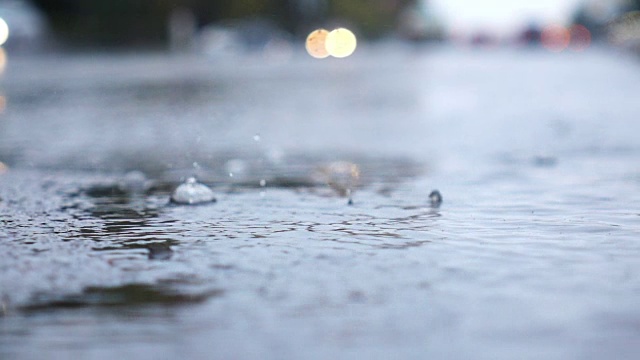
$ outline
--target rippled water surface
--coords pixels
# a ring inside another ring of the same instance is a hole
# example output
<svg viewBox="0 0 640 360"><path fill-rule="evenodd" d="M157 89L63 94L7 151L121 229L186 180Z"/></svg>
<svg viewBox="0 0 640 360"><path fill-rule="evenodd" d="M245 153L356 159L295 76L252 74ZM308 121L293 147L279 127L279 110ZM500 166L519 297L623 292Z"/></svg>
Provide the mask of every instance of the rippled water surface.
<svg viewBox="0 0 640 360"><path fill-rule="evenodd" d="M166 57L158 55L82 56L45 59L12 58L0 84L6 105L0 117L0 341L0 359L75 358L317 359L338 358L635 359L640 350L640 124L640 63L596 49L583 53L552 54L534 50L499 50L409 49L390 45L359 49L351 59L318 62L301 55L284 64L246 58L230 63L195 57ZM215 191L217 203L182 207L168 202L172 190L193 174ZM428 195L435 188L445 197L441 207L431 206ZM346 188L352 189L353 205L347 205Z"/></svg>

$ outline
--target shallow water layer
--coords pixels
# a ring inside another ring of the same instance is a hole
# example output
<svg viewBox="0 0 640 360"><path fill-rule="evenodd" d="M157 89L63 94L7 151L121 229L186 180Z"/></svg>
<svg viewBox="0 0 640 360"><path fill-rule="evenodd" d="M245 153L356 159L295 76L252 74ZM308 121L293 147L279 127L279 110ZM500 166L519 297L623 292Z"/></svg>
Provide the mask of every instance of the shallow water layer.
<svg viewBox="0 0 640 360"><path fill-rule="evenodd" d="M302 57L274 64L249 59L228 63L193 57L132 56L48 59L14 59L1 82L7 105L0 118L0 213L0 357L13 359L48 358L285 358L467 358L632 359L640 350L640 240L640 146L638 142L640 103L630 95L640 91L638 63L594 49L585 53L552 54L533 50L466 51L446 48L408 49L392 45L382 48L363 48L348 60L319 62ZM187 177L195 176L213 189L218 202L199 206L178 206L169 202L170 192ZM445 199L440 207L430 206L429 193L437 187ZM357 174L336 173L346 163L357 167ZM347 205L344 188L352 190L354 204Z"/></svg>

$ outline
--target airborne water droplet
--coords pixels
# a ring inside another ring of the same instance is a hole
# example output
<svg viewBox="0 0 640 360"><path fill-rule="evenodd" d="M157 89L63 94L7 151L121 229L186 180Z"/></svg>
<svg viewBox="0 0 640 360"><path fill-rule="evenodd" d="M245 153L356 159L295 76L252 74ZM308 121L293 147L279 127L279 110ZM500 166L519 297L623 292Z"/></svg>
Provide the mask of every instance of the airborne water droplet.
<svg viewBox="0 0 640 360"><path fill-rule="evenodd" d="M443 199L442 196L438 190L433 190L430 194L429 196L430 202L431 207L435 208L439 207L442 203Z"/></svg>
<svg viewBox="0 0 640 360"><path fill-rule="evenodd" d="M261 138L259 134L257 134L253 136L253 140L257 142L258 142L262 139Z"/></svg>
<svg viewBox="0 0 640 360"><path fill-rule="evenodd" d="M261 179L259 184L260 184L261 187L265 187L266 185L266 181L265 179Z"/></svg>

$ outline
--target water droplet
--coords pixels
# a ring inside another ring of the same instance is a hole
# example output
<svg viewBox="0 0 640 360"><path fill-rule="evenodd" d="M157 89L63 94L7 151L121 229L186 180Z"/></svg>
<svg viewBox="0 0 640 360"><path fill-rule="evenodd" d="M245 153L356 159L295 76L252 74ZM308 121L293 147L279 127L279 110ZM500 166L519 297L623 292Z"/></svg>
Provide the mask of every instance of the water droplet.
<svg viewBox="0 0 640 360"><path fill-rule="evenodd" d="M260 181L260 185L261 187L265 187L266 185L266 181L265 179L261 179Z"/></svg>
<svg viewBox="0 0 640 360"><path fill-rule="evenodd" d="M348 198L348 205L353 205L352 191L351 188L348 188L346 191L346 195Z"/></svg>
<svg viewBox="0 0 640 360"><path fill-rule="evenodd" d="M429 197L431 206L432 207L436 208L440 206L443 200L442 196L438 190L434 190L430 193Z"/></svg>
<svg viewBox="0 0 640 360"><path fill-rule="evenodd" d="M192 167L193 165L193 168L197 170L200 169L200 166L198 162L193 162Z"/></svg>
<svg viewBox="0 0 640 360"><path fill-rule="evenodd" d="M182 184L177 187L171 196L171 202L178 204L193 205L211 202L215 202L216 200L212 190L207 186L198 182L194 177L190 177Z"/></svg>
<svg viewBox="0 0 640 360"><path fill-rule="evenodd" d="M253 140L257 142L261 141L261 138L259 134L257 134L253 136Z"/></svg>
<svg viewBox="0 0 640 360"><path fill-rule="evenodd" d="M231 171L229 174L229 177L233 177L234 175Z"/></svg>

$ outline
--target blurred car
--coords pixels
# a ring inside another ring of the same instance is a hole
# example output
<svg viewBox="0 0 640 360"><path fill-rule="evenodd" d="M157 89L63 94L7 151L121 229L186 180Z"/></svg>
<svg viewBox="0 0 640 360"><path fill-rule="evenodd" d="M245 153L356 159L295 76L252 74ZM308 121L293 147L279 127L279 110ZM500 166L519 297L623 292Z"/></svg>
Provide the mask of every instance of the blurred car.
<svg viewBox="0 0 640 360"><path fill-rule="evenodd" d="M14 51L32 51L40 49L47 44L45 39L48 35L47 26L44 16L32 3L24 0L0 0L0 18L6 22L8 29L8 37L6 41L3 45L4 48Z"/></svg>
<svg viewBox="0 0 640 360"><path fill-rule="evenodd" d="M214 57L223 57L253 54L261 54L271 58L276 58L280 57L285 58L291 56L291 35L277 26L275 23L266 19L258 18L248 19L225 22L223 24L209 25L203 28L200 32L199 37L200 51L209 56Z"/></svg>
<svg viewBox="0 0 640 360"><path fill-rule="evenodd" d="M399 23L398 32L401 37L408 40L420 42L423 41L439 41L444 39L444 26L431 7L427 6L426 1L412 6L408 6L399 14Z"/></svg>
<svg viewBox="0 0 640 360"><path fill-rule="evenodd" d="M530 23L523 29L520 32L517 36L516 41L518 44L525 45L540 45L542 36L542 28L535 23Z"/></svg>

